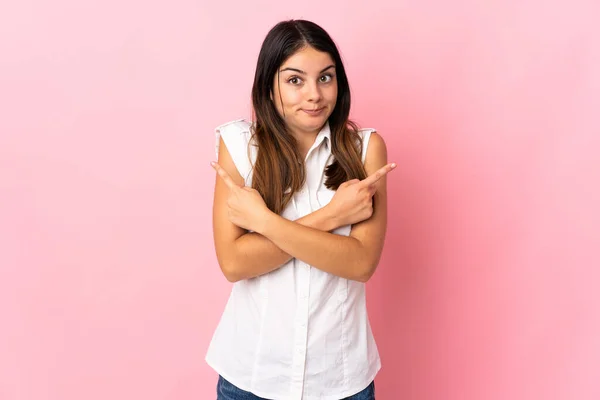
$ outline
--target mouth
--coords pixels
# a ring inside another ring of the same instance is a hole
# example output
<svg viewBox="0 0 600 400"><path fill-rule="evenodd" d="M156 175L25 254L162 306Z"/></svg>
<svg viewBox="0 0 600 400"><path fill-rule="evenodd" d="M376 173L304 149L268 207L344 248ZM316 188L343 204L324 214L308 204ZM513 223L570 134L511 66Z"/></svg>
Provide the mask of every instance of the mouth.
<svg viewBox="0 0 600 400"><path fill-rule="evenodd" d="M326 107L322 107L322 108L311 110L303 109L302 111L311 116L318 116L324 112L325 108Z"/></svg>

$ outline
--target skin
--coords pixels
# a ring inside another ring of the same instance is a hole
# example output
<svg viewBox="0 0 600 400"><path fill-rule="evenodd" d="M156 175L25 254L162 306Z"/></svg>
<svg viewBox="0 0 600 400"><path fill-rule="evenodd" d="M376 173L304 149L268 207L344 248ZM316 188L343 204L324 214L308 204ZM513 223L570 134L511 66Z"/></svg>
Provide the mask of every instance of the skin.
<svg viewBox="0 0 600 400"><path fill-rule="evenodd" d="M366 282L375 271L382 251L386 228L387 211L386 176L396 165L388 162L385 142L379 134L372 133L364 165L368 176L364 181L350 180L339 187L328 205L296 221L290 221L270 211L257 191L244 185L244 181L237 170L225 145L221 139L218 161L210 164L217 171L213 215L213 222L216 252L223 274L231 282L254 277L273 271L292 258L296 258L314 267L343 278ZM308 47L299 51L281 65L278 79L276 73L272 99L305 155L312 145L318 133L335 107L338 89L330 55ZM349 237L329 233L332 229L349 224L353 226ZM304 110L323 109L318 115L310 115ZM374 195L375 212L371 200Z"/></svg>
<svg viewBox="0 0 600 400"><path fill-rule="evenodd" d="M279 68L279 76L275 73L273 85L274 89L271 98L280 114L284 119L288 128L300 146L301 154L305 156L313 143L317 135L335 108L338 91L337 81L335 73L335 63L329 54L318 51L311 47L305 47L288 58ZM322 109L321 113L317 115L310 115L306 111Z"/></svg>

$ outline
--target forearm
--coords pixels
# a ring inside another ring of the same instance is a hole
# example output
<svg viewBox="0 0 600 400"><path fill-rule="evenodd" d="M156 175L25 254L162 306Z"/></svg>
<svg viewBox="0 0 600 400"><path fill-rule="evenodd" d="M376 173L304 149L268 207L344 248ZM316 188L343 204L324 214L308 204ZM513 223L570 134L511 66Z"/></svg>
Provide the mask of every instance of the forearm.
<svg viewBox="0 0 600 400"><path fill-rule="evenodd" d="M316 229L309 226L298 225L273 213L269 220L261 229L261 234L270 241L281 251L308 264L331 274L345 278L360 281L366 281L373 262L362 243L354 237L338 235Z"/></svg>
<svg viewBox="0 0 600 400"><path fill-rule="evenodd" d="M269 239L259 233L254 232L250 232L241 236L235 241L234 248L234 262L236 266L236 280L247 279L271 272L294 257L282 250ZM327 232L337 228L338 224L335 218L326 207L324 207L306 216L294 221L287 221L293 224L299 225L320 231Z"/></svg>

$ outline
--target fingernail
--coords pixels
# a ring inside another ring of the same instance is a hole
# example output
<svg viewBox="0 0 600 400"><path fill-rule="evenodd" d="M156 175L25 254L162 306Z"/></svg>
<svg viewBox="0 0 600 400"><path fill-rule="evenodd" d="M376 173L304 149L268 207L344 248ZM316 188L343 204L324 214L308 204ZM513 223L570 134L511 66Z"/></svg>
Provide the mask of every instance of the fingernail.
<svg viewBox="0 0 600 400"><path fill-rule="evenodd" d="M392 169L396 167L396 163L392 163L391 166Z"/></svg>
<svg viewBox="0 0 600 400"><path fill-rule="evenodd" d="M214 167L215 166L215 162L213 160L212 162L211 160L210 165Z"/></svg>

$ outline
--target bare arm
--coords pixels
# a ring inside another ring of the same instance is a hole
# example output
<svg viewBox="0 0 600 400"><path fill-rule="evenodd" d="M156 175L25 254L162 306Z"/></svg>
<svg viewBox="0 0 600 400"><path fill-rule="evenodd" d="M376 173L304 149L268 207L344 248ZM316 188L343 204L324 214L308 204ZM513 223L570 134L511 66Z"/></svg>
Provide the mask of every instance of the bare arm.
<svg viewBox="0 0 600 400"><path fill-rule="evenodd" d="M377 183L377 191L374 197L374 210L371 218L354 225L349 237L337 235L293 223L273 213L269 214L268 218L256 230L274 243L277 247L294 257L331 274L349 279L365 282L371 277L375 270L379 261L383 247L386 228L387 210L386 179L384 175ZM373 132L365 163L365 168L368 175L385 166L387 161L387 153L385 144L380 135ZM369 178L356 185L370 185Z"/></svg>
<svg viewBox="0 0 600 400"><path fill-rule="evenodd" d="M225 182L217 176L215 186L213 213L213 224L215 245L217 256L222 272L229 281L233 282L258 276L275 270L293 257L278 247L270 240L257 232L249 232L245 229L239 227L229 221L227 201L230 194L230 190ZM310 214L291 223L322 231L329 231L341 226L328 207L324 207ZM233 182L240 187L244 185L244 180L237 170L229 152L221 138L218 163L227 173Z"/></svg>
<svg viewBox="0 0 600 400"><path fill-rule="evenodd" d="M260 234L255 232L246 232L236 239L234 245L236 258L233 262L238 266L235 270L235 274L230 275L228 280L233 281L250 278L270 272L276 269L293 258L274 244L271 240ZM297 224L318 230L326 232L336 228L333 224L333 218L329 217L326 209L322 208L302 218L289 222L293 224ZM243 264L243 268L238 267Z"/></svg>

